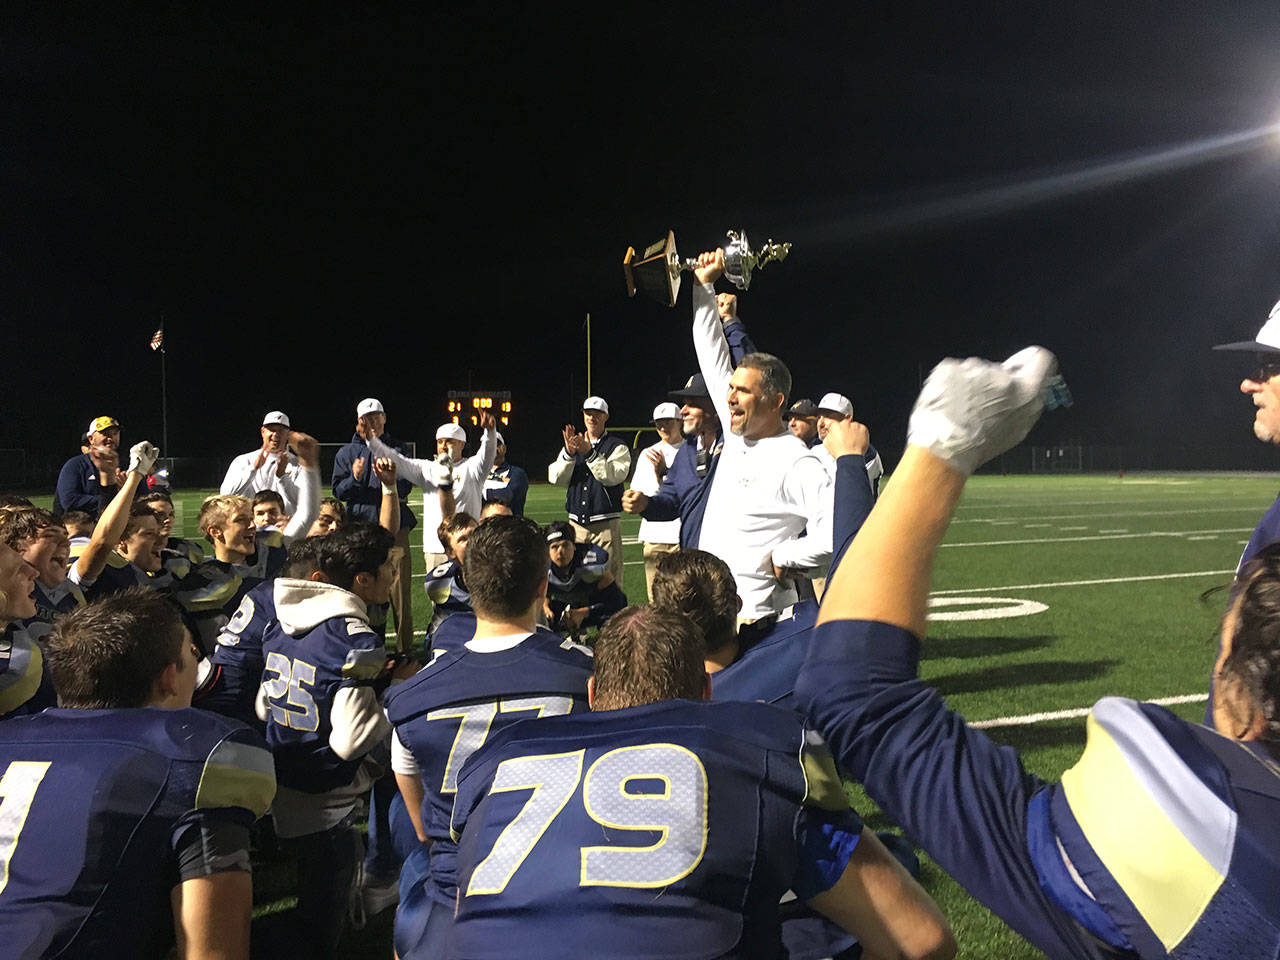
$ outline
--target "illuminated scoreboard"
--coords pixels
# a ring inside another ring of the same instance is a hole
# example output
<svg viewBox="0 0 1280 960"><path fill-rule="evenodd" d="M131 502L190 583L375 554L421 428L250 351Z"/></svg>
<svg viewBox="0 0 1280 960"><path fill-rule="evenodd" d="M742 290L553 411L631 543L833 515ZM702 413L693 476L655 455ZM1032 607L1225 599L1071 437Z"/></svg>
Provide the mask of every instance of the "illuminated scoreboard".
<svg viewBox="0 0 1280 960"><path fill-rule="evenodd" d="M471 391L449 390L447 396L447 416L452 423L468 426L479 426L481 413L486 411L492 413L499 427L509 426L512 409L511 391Z"/></svg>

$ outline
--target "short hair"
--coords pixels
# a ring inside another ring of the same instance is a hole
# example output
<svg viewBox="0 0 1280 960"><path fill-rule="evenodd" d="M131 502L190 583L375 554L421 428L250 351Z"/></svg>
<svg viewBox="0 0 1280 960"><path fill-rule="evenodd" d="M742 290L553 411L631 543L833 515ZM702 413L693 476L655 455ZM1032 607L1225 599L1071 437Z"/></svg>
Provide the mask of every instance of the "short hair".
<svg viewBox="0 0 1280 960"><path fill-rule="evenodd" d="M381 566L386 562L395 543L395 535L375 524L361 522L345 525L319 540L319 568L328 582L349 591L359 573L376 574Z"/></svg>
<svg viewBox="0 0 1280 960"><path fill-rule="evenodd" d="M182 666L182 644L188 641L180 610L155 590L142 586L134 586L80 607L57 619L46 641L46 655L60 706L81 709L131 708L144 706L152 697L155 680L171 662Z"/></svg>
<svg viewBox="0 0 1280 960"><path fill-rule="evenodd" d="M1230 651L1221 668L1222 679L1238 687L1264 719L1263 739L1275 744L1280 743L1280 543L1266 548L1247 564L1241 576L1240 595L1235 607L1236 617Z"/></svg>
<svg viewBox="0 0 1280 960"><path fill-rule="evenodd" d="M576 542L576 533L572 525L568 521L556 520L547 524L545 528L545 536L548 544L562 539L572 543Z"/></svg>
<svg viewBox="0 0 1280 960"><path fill-rule="evenodd" d="M30 507L26 508L0 508L0 541L19 552L23 550L40 535L41 531L50 527L64 527L64 523L50 511L42 508Z"/></svg>
<svg viewBox="0 0 1280 960"><path fill-rule="evenodd" d="M303 537L294 541L288 548L285 570L285 576L296 579L307 579L313 573L320 569L320 552L326 538L316 537Z"/></svg>
<svg viewBox="0 0 1280 960"><path fill-rule="evenodd" d="M137 499L137 503L149 504L158 503L166 503L173 507L173 499L169 493L162 491L153 491Z"/></svg>
<svg viewBox="0 0 1280 960"><path fill-rule="evenodd" d="M96 524L96 520L88 511L76 510L71 510L63 513L61 518L62 523L67 527L69 534L73 527L80 528L86 527L91 531Z"/></svg>
<svg viewBox="0 0 1280 960"><path fill-rule="evenodd" d="M240 509L253 507L251 501L242 495L215 495L207 498L202 502L198 517L198 530L210 543L214 541L209 529L216 527L223 528L230 516Z"/></svg>
<svg viewBox="0 0 1280 960"><path fill-rule="evenodd" d="M498 515L487 518L479 524L470 536L463 564L463 573L476 614L493 618L515 617L527 611L537 597L540 584L548 576L549 560L547 544L541 527L527 517Z"/></svg>
<svg viewBox="0 0 1280 960"><path fill-rule="evenodd" d="M345 505L341 501L334 497L325 497L320 500L320 506L329 505L338 516L339 524L345 521L346 515Z"/></svg>
<svg viewBox="0 0 1280 960"><path fill-rule="evenodd" d="M511 504L503 500L491 499L485 501L482 507L480 518L481 521L491 516L502 515L514 515Z"/></svg>
<svg viewBox="0 0 1280 960"><path fill-rule="evenodd" d="M478 525L478 521L466 512L459 511L449 518L440 523L437 529L437 536L446 548L451 548L454 535L465 530L474 528Z"/></svg>
<svg viewBox="0 0 1280 960"><path fill-rule="evenodd" d="M696 624L684 616L653 606L629 606L615 614L605 623L595 641L593 710L620 709L673 699L700 699L705 688L706 676L703 659L704 640Z"/></svg>
<svg viewBox="0 0 1280 960"><path fill-rule="evenodd" d="M151 509L149 504L142 502L135 502L130 509L129 517L120 538L121 541L127 540L142 527L146 519L156 520L155 514Z"/></svg>
<svg viewBox="0 0 1280 960"><path fill-rule="evenodd" d="M285 506L283 498L277 491L271 490L261 490L254 494L252 501L252 505L255 509L258 505L265 503L275 503L283 513Z"/></svg>
<svg viewBox="0 0 1280 960"><path fill-rule="evenodd" d="M744 355L736 365L740 368L745 367L759 371L763 380L763 387L766 395L781 394L784 399L789 396L792 388L792 378L788 368L781 359L771 354L760 352L755 352Z"/></svg>
<svg viewBox="0 0 1280 960"><path fill-rule="evenodd" d="M0 494L0 509L6 508L17 507L29 508L35 506L30 499L20 495L14 494Z"/></svg>
<svg viewBox="0 0 1280 960"><path fill-rule="evenodd" d="M704 637L706 654L736 640L738 607L736 582L727 564L717 556L701 550L689 549L666 555L659 561L652 585L652 603L659 608L685 616L698 626Z"/></svg>

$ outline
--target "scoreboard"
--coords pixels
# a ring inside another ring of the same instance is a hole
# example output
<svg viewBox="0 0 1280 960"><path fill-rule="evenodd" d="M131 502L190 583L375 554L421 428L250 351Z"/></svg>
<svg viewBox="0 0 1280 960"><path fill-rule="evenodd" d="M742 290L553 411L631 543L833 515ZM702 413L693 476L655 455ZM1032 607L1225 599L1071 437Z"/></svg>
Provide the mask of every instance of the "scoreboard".
<svg viewBox="0 0 1280 960"><path fill-rule="evenodd" d="M512 409L511 391L492 391L450 390L447 394L447 416L450 422L466 426L479 426L481 412L492 413L499 427L509 426Z"/></svg>

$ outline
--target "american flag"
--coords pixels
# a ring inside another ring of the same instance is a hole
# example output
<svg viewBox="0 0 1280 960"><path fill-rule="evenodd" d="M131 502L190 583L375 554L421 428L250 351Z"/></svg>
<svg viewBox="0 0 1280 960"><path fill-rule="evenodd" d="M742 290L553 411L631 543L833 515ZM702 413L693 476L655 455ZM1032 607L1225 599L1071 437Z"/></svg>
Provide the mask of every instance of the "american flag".
<svg viewBox="0 0 1280 960"><path fill-rule="evenodd" d="M152 350L162 350L164 343L164 334L163 327L156 330L150 341L150 346Z"/></svg>

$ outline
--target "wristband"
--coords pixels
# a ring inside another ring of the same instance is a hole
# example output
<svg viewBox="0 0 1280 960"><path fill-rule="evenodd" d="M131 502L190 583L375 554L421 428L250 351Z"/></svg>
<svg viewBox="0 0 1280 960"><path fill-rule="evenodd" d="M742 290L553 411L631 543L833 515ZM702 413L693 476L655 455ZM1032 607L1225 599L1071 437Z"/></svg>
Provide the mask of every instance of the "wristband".
<svg viewBox="0 0 1280 960"><path fill-rule="evenodd" d="M384 482L381 484L383 495L396 495L397 491L395 485L389 485Z"/></svg>
<svg viewBox="0 0 1280 960"><path fill-rule="evenodd" d="M451 482L447 484L441 484L437 486L437 490L451 491L453 488L453 483Z"/></svg>

